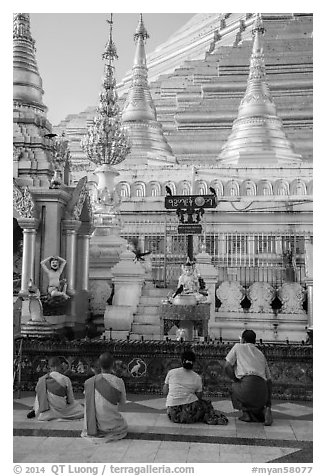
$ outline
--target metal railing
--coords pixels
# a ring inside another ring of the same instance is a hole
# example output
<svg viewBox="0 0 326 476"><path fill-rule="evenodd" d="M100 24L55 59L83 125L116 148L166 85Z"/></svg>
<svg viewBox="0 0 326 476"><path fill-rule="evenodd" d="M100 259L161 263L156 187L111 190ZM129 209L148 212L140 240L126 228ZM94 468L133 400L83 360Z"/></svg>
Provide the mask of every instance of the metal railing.
<svg viewBox="0 0 326 476"><path fill-rule="evenodd" d="M266 233L262 232L240 233L231 231L221 233L215 232L214 228L218 229L218 224L210 223L209 232L201 235L195 235L193 240L194 246L194 256L204 250L212 257L212 263L218 270L218 283L227 280L237 280L244 286L248 286L254 282L259 281L268 282L273 285L281 285L285 280L298 282L303 285L305 276L305 243L312 240L312 235L301 233ZM172 287L176 284L187 255L187 236L178 234L177 227L178 222L170 217L164 221L156 222L148 220L136 222L125 222L120 235L128 241L136 237L143 251L151 251L151 257L154 280L158 286Z"/></svg>

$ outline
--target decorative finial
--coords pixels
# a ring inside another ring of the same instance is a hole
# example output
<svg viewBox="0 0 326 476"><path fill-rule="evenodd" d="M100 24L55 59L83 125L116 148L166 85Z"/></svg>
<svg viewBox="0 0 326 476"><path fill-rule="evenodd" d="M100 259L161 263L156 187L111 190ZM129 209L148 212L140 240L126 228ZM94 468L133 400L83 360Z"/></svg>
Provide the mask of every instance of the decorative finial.
<svg viewBox="0 0 326 476"><path fill-rule="evenodd" d="M111 12L110 17L111 18L106 20L109 25L109 39L105 47L105 50L102 56L103 59L108 60L112 62L116 59L118 59L117 50L112 38L113 22L113 15Z"/></svg>
<svg viewBox="0 0 326 476"><path fill-rule="evenodd" d="M262 55L263 51L263 42L262 37L265 33L265 29L263 25L263 21L260 13L255 14L255 19L253 25L252 34L254 38L253 49L253 55L258 54Z"/></svg>
<svg viewBox="0 0 326 476"><path fill-rule="evenodd" d="M15 13L14 15L13 28L13 37L16 38L25 38L31 39L30 24L30 17L28 13Z"/></svg>
<svg viewBox="0 0 326 476"><path fill-rule="evenodd" d="M140 17L140 19L135 33L134 36L134 40L136 41L140 38L142 38L144 40L149 39L150 37L145 27L143 21L143 17L141 12Z"/></svg>
<svg viewBox="0 0 326 476"><path fill-rule="evenodd" d="M265 33L265 29L263 25L263 21L262 18L261 13L256 13L255 18L253 25L252 34L255 35L257 31L263 34Z"/></svg>
<svg viewBox="0 0 326 476"><path fill-rule="evenodd" d="M99 165L105 164L110 165L115 165L123 161L130 151L130 145L121 122L121 115L118 103L118 95L116 89L116 82L114 74L113 60L118 58L117 51L112 39L113 17L112 12L108 21L110 28L109 39L107 43L102 57L105 61L105 71L100 95L100 99L92 125L89 127L88 132L81 142L81 146L91 161Z"/></svg>

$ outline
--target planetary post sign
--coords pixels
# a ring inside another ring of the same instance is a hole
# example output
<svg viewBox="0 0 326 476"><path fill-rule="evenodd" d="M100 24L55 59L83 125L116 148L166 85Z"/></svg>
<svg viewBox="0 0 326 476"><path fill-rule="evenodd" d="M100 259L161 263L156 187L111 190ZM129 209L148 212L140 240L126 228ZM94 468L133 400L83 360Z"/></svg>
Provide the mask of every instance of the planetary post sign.
<svg viewBox="0 0 326 476"><path fill-rule="evenodd" d="M193 235L202 233L202 226L200 223L202 215L203 216L205 208L214 208L217 206L216 195L213 194L209 195L170 195L165 197L165 209L175 209L180 222L178 229L179 234Z"/></svg>
<svg viewBox="0 0 326 476"><path fill-rule="evenodd" d="M199 208L215 208L217 204L215 195L211 194L212 195L174 195L165 197L165 209L178 209L182 208L184 209L201 207Z"/></svg>

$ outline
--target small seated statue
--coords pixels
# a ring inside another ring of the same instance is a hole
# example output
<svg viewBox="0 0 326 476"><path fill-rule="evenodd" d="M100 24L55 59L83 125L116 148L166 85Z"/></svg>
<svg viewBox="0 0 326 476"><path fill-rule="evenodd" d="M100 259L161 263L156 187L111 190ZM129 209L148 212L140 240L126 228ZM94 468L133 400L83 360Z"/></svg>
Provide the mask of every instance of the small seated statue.
<svg viewBox="0 0 326 476"><path fill-rule="evenodd" d="M59 297L66 300L70 298L66 293L67 288L67 284L65 279L60 279L60 277L66 264L66 260L58 256L51 256L41 261L41 265L43 269L47 275L49 280L47 291L50 298L55 298Z"/></svg>
<svg viewBox="0 0 326 476"><path fill-rule="evenodd" d="M190 262L189 257L186 264L181 267L183 271L180 277L179 277L177 290L175 292L172 297L172 303L174 298L181 294L182 295L194 296L197 302L203 301L207 295L207 291L205 289L205 284L204 280L200 276L196 267L194 263Z"/></svg>

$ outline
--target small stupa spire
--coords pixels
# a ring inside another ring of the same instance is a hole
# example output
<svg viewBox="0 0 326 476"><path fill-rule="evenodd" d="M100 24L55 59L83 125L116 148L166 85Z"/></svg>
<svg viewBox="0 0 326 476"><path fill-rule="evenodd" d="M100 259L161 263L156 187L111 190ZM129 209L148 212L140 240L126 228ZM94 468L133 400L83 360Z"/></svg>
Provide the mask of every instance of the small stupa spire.
<svg viewBox="0 0 326 476"><path fill-rule="evenodd" d="M261 14L255 14L252 32L253 38L253 47L250 62L249 75L245 94L240 104L237 117L233 124L232 131L227 141L222 148L219 158L222 164L242 164L246 165L255 164L282 164L297 163L301 161L301 156L294 152L291 144L286 137L281 119L278 115L266 79L266 73L263 43L263 37L265 30Z"/></svg>
<svg viewBox="0 0 326 476"><path fill-rule="evenodd" d="M152 99L148 82L148 70L146 60L145 44L149 36L144 24L143 16L141 13L134 37L136 48L132 72L132 80L122 114L122 119L128 131L131 142L131 156L137 156L137 163L142 162L141 155L146 163L148 158L154 158L168 162L175 162L172 151L163 133L162 126L157 120L156 108Z"/></svg>
<svg viewBox="0 0 326 476"><path fill-rule="evenodd" d="M140 37L145 41L150 38L150 37L144 25L142 12L141 14L140 12L140 17L139 22L134 35L134 40L137 41Z"/></svg>
<svg viewBox="0 0 326 476"><path fill-rule="evenodd" d="M107 21L109 25L109 39L105 47L102 57L105 62L104 71L104 75L102 83L102 89L99 96L99 102L93 122L89 128L87 134L81 142L81 146L91 161L99 165L105 164L110 165L115 165L123 161L130 151L130 147L128 139L124 129L121 123L121 116L116 88L114 60L118 59L117 50L112 38L113 22L113 13Z"/></svg>

